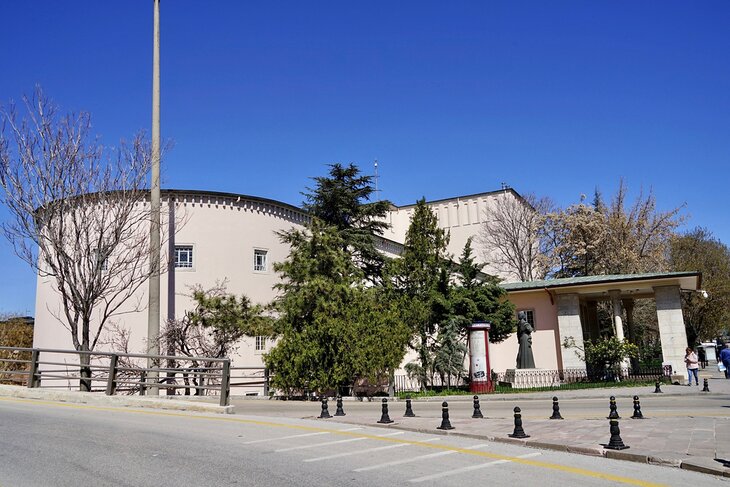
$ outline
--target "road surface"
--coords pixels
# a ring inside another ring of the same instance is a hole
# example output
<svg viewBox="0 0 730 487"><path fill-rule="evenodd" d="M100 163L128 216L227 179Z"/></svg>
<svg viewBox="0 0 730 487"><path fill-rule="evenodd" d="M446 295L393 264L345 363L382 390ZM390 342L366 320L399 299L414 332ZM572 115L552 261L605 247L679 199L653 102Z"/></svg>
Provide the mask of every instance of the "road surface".
<svg viewBox="0 0 730 487"><path fill-rule="evenodd" d="M464 486L481 484L498 485L583 486L730 485L725 479L671 468L541 450L452 436L443 436L288 417L243 415L209 415L124 408L110 408L19 399L0 398L0 420L2 424L0 455L0 486L227 486L231 485L270 486L427 485Z"/></svg>

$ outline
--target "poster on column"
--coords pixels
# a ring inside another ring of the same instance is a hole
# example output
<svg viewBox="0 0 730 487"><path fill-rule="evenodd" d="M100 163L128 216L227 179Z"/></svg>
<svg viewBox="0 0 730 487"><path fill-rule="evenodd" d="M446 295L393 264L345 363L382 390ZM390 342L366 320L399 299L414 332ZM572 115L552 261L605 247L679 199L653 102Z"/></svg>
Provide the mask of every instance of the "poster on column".
<svg viewBox="0 0 730 487"><path fill-rule="evenodd" d="M470 349L471 368L472 375L471 379L475 381L487 381L487 362L486 357L485 334L485 330L472 330L469 337Z"/></svg>

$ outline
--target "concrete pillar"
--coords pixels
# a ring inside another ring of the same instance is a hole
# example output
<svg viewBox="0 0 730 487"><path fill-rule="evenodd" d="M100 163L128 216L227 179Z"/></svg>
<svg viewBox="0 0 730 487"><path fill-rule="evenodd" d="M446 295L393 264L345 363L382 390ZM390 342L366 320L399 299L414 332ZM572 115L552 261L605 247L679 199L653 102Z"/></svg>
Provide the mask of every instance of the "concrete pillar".
<svg viewBox="0 0 730 487"><path fill-rule="evenodd" d="M611 300L612 308L613 321L615 332L616 338L622 341L624 340L624 334L622 318L621 297L621 290L609 290L609 295Z"/></svg>
<svg viewBox="0 0 730 487"><path fill-rule="evenodd" d="M686 368L684 362L685 350L687 346L687 338L683 318L680 295L680 289L678 285L654 287L658 324L664 364L672 364L673 374L683 374Z"/></svg>
<svg viewBox="0 0 730 487"><path fill-rule="evenodd" d="M585 368L585 362L577 356L575 348L566 348L563 343L564 339L568 337L572 337L578 347L583 348L584 344L583 332L580 317L580 308L578 294L573 293L571 294L560 294L556 296L557 302L559 337L562 359L562 364L563 368Z"/></svg>

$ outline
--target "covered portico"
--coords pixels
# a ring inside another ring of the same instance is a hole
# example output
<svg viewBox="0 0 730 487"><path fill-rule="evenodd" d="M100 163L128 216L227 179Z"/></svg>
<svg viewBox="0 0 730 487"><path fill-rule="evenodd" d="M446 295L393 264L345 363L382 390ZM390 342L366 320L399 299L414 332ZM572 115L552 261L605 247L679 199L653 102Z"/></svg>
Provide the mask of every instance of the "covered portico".
<svg viewBox="0 0 730 487"><path fill-rule="evenodd" d="M586 367L584 363L574 350L565 347L564 338L572 337L576 345L582 349L585 339L599 339L606 331L599 328L597 309L599 302L607 302L612 315L613 334L620 339L628 338L632 343L636 337L633 316L636 299L653 299L656 304L656 315L664 365L670 364L674 373L681 373L684 369L684 358L687 341L681 304L681 292L696 292L701 286L701 274L697 272L672 272L623 275L592 276L501 284L508 292L510 300L515 303L518 309L540 309L541 313L535 315L537 329L554 327L556 352L559 369Z"/></svg>

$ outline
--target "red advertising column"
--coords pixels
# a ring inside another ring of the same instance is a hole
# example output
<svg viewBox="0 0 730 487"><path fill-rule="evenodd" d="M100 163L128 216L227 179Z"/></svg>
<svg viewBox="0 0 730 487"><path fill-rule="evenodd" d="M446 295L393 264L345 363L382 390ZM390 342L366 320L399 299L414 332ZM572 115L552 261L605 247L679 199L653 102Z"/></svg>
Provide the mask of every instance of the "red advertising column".
<svg viewBox="0 0 730 487"><path fill-rule="evenodd" d="M491 324L483 322L477 322L468 327L468 332L470 363L470 392L477 393L486 393L493 391L493 385L491 377L491 371L489 363L488 334Z"/></svg>

